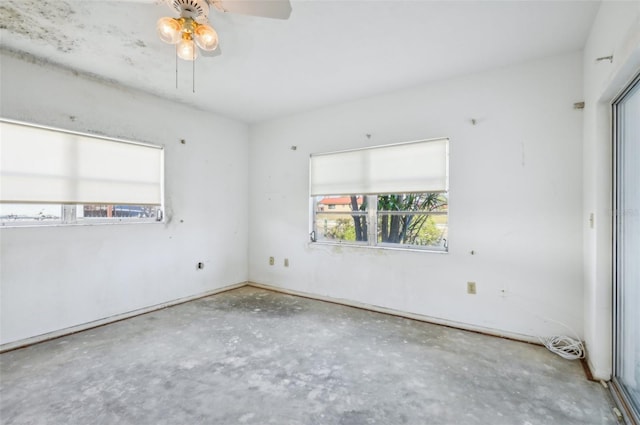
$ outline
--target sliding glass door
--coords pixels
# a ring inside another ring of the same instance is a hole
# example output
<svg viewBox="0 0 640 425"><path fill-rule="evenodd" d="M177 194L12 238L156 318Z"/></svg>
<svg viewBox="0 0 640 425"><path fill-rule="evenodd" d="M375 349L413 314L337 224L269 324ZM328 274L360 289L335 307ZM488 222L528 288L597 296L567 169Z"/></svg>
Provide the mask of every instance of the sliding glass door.
<svg viewBox="0 0 640 425"><path fill-rule="evenodd" d="M615 187L614 194L615 204L614 279L615 283L614 330L614 383L617 388L619 397L626 403L626 414L640 423L640 75L614 103Z"/></svg>

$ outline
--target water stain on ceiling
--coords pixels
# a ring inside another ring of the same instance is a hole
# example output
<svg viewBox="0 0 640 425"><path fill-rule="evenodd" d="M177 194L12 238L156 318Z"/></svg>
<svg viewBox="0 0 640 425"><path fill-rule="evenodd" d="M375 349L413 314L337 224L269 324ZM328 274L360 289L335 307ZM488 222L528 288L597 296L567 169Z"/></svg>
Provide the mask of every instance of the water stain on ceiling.
<svg viewBox="0 0 640 425"><path fill-rule="evenodd" d="M0 9L2 44L5 49L28 52L44 58L59 59L59 53L91 55L98 51L102 54L125 63L132 63L131 58L139 55L143 55L148 46L141 36L140 25L134 25L132 15L128 13L130 8L147 8L152 11L155 6L152 2L139 4L128 4L124 2L101 2L49 0L23 0L14 2L1 2ZM149 28L153 29L154 14L150 13ZM125 50L129 60L124 59L119 50ZM153 35L153 31L149 30L148 36Z"/></svg>
<svg viewBox="0 0 640 425"><path fill-rule="evenodd" d="M31 42L44 43L55 46L59 52L72 52L76 46L76 41L65 33L68 26L75 24L74 16L76 12L67 1L34 1L26 0L21 2L9 3L1 3L0 8L0 16L2 20L0 28Z"/></svg>
<svg viewBox="0 0 640 425"><path fill-rule="evenodd" d="M176 15L164 0L0 0L0 52L43 64L60 66L78 73L116 82L126 89L133 88L246 122L256 122L328 105L411 87L437 80L579 50L583 46L598 8L598 2L392 1L292 1L293 11L289 20L274 20L213 11L209 19L218 32L223 53L213 57L204 54L195 62L175 61L175 47L158 40L155 23L160 17Z"/></svg>
<svg viewBox="0 0 640 425"><path fill-rule="evenodd" d="M155 0L135 2L120 1L30 0L7 1L1 0L0 5L0 49L4 52L28 61L70 69L75 74L110 82L118 81L122 86L139 88L153 93L153 87L144 87L145 83L153 79L153 74L162 72L171 76L171 68L173 52L162 50L163 46L155 34L155 21L160 14L168 11Z"/></svg>

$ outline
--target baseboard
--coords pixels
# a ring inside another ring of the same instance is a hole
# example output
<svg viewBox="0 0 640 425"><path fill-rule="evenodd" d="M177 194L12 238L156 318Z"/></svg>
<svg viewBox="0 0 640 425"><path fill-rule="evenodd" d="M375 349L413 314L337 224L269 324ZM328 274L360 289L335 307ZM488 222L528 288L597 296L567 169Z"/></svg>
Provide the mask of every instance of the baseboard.
<svg viewBox="0 0 640 425"><path fill-rule="evenodd" d="M588 362L586 358L581 358L580 361L587 380L595 382L601 381L595 378L594 377Z"/></svg>
<svg viewBox="0 0 640 425"><path fill-rule="evenodd" d="M592 377L596 381L610 381L612 378L610 371L602 370L597 368L592 364L588 355L588 346L587 349L587 356L584 363Z"/></svg>
<svg viewBox="0 0 640 425"><path fill-rule="evenodd" d="M537 345L541 345L536 337L517 333L509 332L423 315L373 305L351 300L331 297L289 289L281 287L249 281L226 286L202 293L117 315L91 322L29 338L0 345L0 354L9 351L94 328L191 301L246 286L250 286L296 296L367 310L409 319L448 327Z"/></svg>
<svg viewBox="0 0 640 425"><path fill-rule="evenodd" d="M406 312L398 310L368 304L346 299L336 298L284 288L276 286L249 281L246 285L254 287L282 293L337 304L382 313L414 320L482 334L522 342L538 345L542 345L537 337L523 334L498 330L434 317Z"/></svg>
<svg viewBox="0 0 640 425"><path fill-rule="evenodd" d="M155 305L105 318L79 325L36 336L0 345L0 354L6 352L29 346L35 344L69 335L109 324L127 319L144 314L170 307L198 299L206 297L246 286L249 282L241 282L190 296Z"/></svg>

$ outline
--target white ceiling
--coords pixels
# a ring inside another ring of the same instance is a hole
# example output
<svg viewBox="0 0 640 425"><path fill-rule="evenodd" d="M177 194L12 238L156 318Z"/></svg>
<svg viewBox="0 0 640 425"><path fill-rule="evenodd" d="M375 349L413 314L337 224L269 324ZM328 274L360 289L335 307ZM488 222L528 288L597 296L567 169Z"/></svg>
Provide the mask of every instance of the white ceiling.
<svg viewBox="0 0 640 425"><path fill-rule="evenodd" d="M195 95L192 91L192 63L182 61L178 63L179 84L177 90L174 47L160 42L155 31L155 22L161 16L175 16L163 0L0 0L0 33L3 49L19 54L25 53L50 62L246 122L255 122L446 78L581 49L600 4L594 1L419 1L293 0L290 20L275 20L211 11L210 21L219 33L222 54L215 57L200 57L195 63Z"/></svg>

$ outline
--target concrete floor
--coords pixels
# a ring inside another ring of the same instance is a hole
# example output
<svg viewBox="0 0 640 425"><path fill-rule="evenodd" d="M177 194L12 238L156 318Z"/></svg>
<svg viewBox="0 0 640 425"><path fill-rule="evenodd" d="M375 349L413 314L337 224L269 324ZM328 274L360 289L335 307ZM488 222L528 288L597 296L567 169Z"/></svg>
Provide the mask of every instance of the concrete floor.
<svg viewBox="0 0 640 425"><path fill-rule="evenodd" d="M2 424L304 424L461 425L616 424L604 387L586 380L580 363L564 360L541 347L248 287L232 291L0 355L0 417Z"/></svg>

